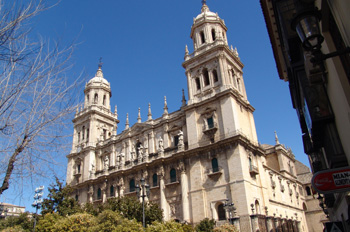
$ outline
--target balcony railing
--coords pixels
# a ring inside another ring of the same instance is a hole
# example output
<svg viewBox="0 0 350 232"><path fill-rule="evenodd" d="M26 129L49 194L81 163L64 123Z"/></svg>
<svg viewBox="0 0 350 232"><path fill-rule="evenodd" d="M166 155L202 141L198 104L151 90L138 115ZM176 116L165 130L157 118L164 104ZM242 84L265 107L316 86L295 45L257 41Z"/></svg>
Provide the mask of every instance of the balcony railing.
<svg viewBox="0 0 350 232"><path fill-rule="evenodd" d="M252 176L254 176L259 174L258 167L254 165L250 165L249 167L249 171Z"/></svg>

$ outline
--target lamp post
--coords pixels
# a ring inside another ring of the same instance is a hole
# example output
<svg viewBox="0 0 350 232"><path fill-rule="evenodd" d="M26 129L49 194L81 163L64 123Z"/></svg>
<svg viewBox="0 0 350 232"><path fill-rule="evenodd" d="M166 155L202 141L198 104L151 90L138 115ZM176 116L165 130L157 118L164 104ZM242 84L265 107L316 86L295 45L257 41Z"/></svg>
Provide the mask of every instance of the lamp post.
<svg viewBox="0 0 350 232"><path fill-rule="evenodd" d="M226 211L228 215L228 219L231 224L232 224L232 212L236 213L235 212L236 208L234 205L234 203L228 201L230 200L226 199L223 207L225 211Z"/></svg>
<svg viewBox="0 0 350 232"><path fill-rule="evenodd" d="M136 190L138 198L142 197L142 209L143 221L143 225L144 229L146 227L145 222L145 197L149 197L150 193L150 187L149 185L145 183L145 179L143 178L141 178L140 183L141 181L140 186L138 185L136 186Z"/></svg>
<svg viewBox="0 0 350 232"><path fill-rule="evenodd" d="M38 212L38 210L41 206L43 201L42 196L43 198L43 194L44 186L41 186L35 189L34 201L32 205L32 207L35 207L36 209L36 211L34 219L34 223L33 232L35 232L36 222L36 216Z"/></svg>
<svg viewBox="0 0 350 232"><path fill-rule="evenodd" d="M316 8L310 8L304 10L297 15L292 21L292 26L291 24L292 29L296 31L302 43L305 50L312 52L313 57L311 60L312 63L319 63L329 58L345 54L350 52L350 47L347 47L341 50L333 52L327 54L323 54L320 49L321 49L324 38L321 34L319 24L320 18L321 20L321 15L320 11Z"/></svg>

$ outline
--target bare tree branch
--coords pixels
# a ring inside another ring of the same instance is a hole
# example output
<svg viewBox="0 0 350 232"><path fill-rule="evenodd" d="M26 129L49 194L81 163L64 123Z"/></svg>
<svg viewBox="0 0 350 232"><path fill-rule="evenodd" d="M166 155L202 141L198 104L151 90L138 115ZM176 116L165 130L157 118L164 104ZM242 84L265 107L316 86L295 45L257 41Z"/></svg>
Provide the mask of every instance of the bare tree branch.
<svg viewBox="0 0 350 232"><path fill-rule="evenodd" d="M27 34L29 30L27 23L34 16L46 9L42 0L31 1L25 6L19 5L18 0L9 6L0 0L0 104L0 184L0 195L9 188L12 179L28 177L34 175L44 175L42 164L55 163L55 157L51 156L61 149L65 138L65 129L76 109L75 103L77 98L75 90L79 84L79 77L70 83L65 73L71 68L69 60L75 47L74 43L63 48L57 43L52 44L41 39L34 43L29 40Z"/></svg>

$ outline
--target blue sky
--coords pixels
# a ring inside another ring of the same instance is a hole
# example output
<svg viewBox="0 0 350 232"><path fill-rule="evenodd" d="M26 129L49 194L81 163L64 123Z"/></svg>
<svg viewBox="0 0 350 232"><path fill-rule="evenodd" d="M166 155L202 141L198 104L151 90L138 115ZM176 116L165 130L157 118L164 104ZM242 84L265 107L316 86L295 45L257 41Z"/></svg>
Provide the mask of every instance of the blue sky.
<svg viewBox="0 0 350 232"><path fill-rule="evenodd" d="M118 128L118 134L125 128L125 119L128 112L131 125L136 122L139 106L143 122L147 119L148 103L151 103L153 118L159 118L163 112L164 96L166 96L170 113L181 107L181 90L184 88L187 100L187 81L182 65L186 43L191 54L193 48L190 31L193 20L200 12L201 6L201 0L153 0L149 1L135 0L122 1L118 0L62 0L59 4L42 13L32 20L32 38L40 36L47 40L59 40L62 46L76 40L77 45L71 61L74 66L67 75L71 78L77 78L81 73L86 82L95 75L99 59L102 56L104 77L111 83L112 93L111 104L113 109L117 104L120 122ZM256 110L254 114L259 143L275 144L274 131L277 131L280 142L291 148L297 159L308 165L307 157L303 152L301 132L296 113L292 106L288 87L288 83L279 79L272 51L259 1L217 0L208 0L207 4L212 12L217 12L224 21L228 29L227 36L229 45L237 47L241 60L245 66L243 70L243 75L249 101ZM23 198L14 197L9 189L0 200L11 203L25 205L29 211L34 211L30 205L32 201L33 191L28 189L24 193ZM60 178L64 179L66 170L66 153L56 156L61 163L57 168ZM53 177L44 179L42 183L46 185L55 181ZM79 98L83 98L83 86L81 86ZM55 1L49 0L49 4Z"/></svg>

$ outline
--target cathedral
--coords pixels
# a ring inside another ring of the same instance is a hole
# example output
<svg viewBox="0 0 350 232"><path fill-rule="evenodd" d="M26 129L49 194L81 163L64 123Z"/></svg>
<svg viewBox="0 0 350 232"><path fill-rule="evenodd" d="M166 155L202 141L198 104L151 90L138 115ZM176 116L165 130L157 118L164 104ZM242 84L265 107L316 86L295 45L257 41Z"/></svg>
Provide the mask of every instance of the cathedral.
<svg viewBox="0 0 350 232"><path fill-rule="evenodd" d="M149 186L149 195L146 200L158 203L163 211L164 219L197 224L204 218L215 219L218 224L229 221L242 231L309 231L307 223L307 195L305 191L305 182L300 180L299 175L306 167L296 160L291 150L280 144L277 137L274 145L259 144L253 115L254 109L248 100L242 73L243 66L236 49L228 46L225 22L215 13L211 12L204 0L199 16L194 18L190 36L193 41L194 52L190 53L186 45L183 65L187 80L188 102L183 94L182 107L174 112L168 112L166 99L164 99L164 112L160 118L153 119L150 106L147 121L142 121L140 115L135 125L129 125L128 118L124 130L117 135L118 119L116 109L112 110L110 105L111 91L110 83L104 77L101 64L93 78L89 80L84 89L85 98L83 107L78 109L73 120L74 125L73 146L68 158L67 183L75 189L74 196L81 203L89 202L99 204L112 197L137 196L137 189L143 179Z"/></svg>

